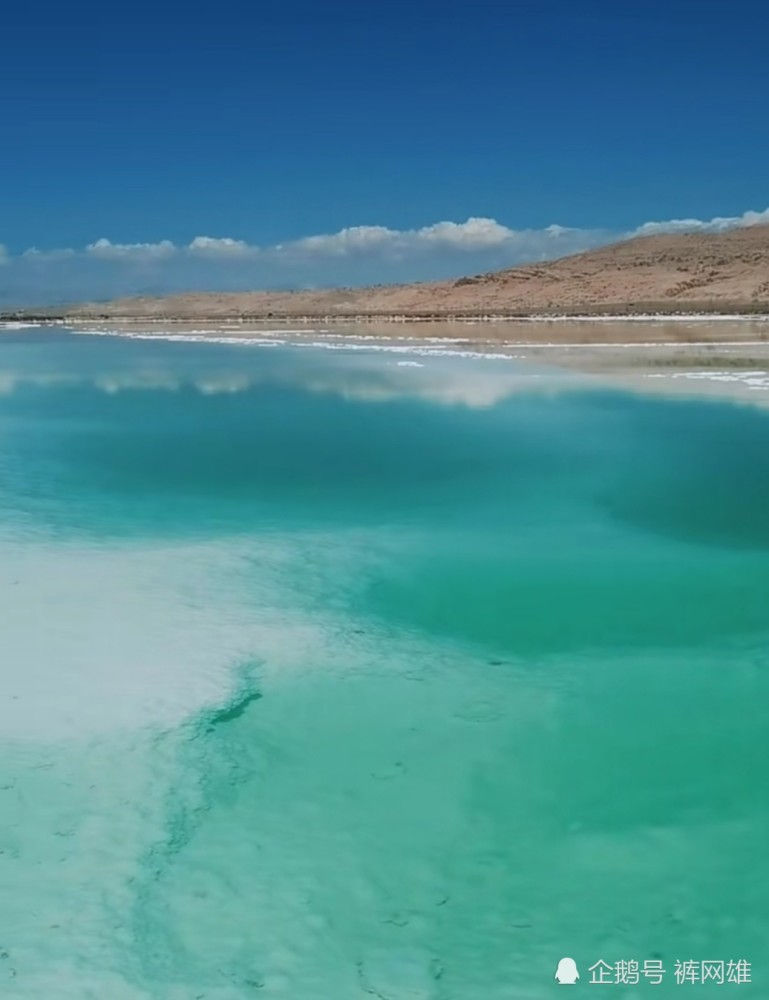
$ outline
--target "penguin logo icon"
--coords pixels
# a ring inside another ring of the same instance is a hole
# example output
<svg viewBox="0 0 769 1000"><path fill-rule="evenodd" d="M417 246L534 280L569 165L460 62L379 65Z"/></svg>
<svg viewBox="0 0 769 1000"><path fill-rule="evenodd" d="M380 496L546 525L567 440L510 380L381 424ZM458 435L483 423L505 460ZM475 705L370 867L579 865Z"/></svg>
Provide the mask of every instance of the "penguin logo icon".
<svg viewBox="0 0 769 1000"><path fill-rule="evenodd" d="M559 984L575 984L580 978L576 963L573 958L565 957L559 961L554 977Z"/></svg>

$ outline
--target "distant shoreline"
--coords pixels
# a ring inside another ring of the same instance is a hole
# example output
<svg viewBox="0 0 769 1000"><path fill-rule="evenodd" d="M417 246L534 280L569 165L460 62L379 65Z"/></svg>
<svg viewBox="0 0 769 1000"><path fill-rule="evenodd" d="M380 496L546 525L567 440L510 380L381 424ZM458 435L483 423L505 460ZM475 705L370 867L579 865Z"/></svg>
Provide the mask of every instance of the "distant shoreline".
<svg viewBox="0 0 769 1000"><path fill-rule="evenodd" d="M95 323L126 324L188 324L192 322L239 324L337 324L341 325L383 323L403 324L420 323L495 324L499 323L624 322L769 322L769 312L745 310L725 312L711 312L703 310L665 312L657 311L599 312L507 313L429 313L419 314L397 313L308 313L304 314L244 313L240 314L210 313L179 315L156 313L117 314L99 313L72 315L65 313L39 313L23 310L0 313L0 323L86 325Z"/></svg>
<svg viewBox="0 0 769 1000"><path fill-rule="evenodd" d="M480 315L473 317L432 317L428 319L398 316L335 316L331 315L271 316L107 316L50 316L28 315L0 316L0 332L47 326L67 327L75 332L152 339L188 339L237 342L257 338L269 339L292 338L298 341L333 340L339 344L372 343L419 343L439 345L444 349L456 345L499 349L608 346L645 349L655 346L703 347L737 345L769 348L769 314L640 313L626 316L580 314L573 316L557 314L520 317Z"/></svg>
<svg viewBox="0 0 769 1000"><path fill-rule="evenodd" d="M513 361L544 366L554 383L571 373L592 376L608 386L686 395L711 396L769 405L769 324L747 322L751 317L719 316L724 322L700 323L703 317L657 316L641 317L645 322L627 322L623 317L610 322L585 316L585 322L531 323L513 320L501 323L385 324L356 324L332 322L286 323L223 320L111 319L100 322L83 318L35 322L30 319L0 322L0 339L4 330L34 334L34 327L55 325L71 332L76 338L92 336L233 346L303 348L386 353L398 365L424 366L423 358L463 358L492 361ZM694 317L692 324L680 320Z"/></svg>

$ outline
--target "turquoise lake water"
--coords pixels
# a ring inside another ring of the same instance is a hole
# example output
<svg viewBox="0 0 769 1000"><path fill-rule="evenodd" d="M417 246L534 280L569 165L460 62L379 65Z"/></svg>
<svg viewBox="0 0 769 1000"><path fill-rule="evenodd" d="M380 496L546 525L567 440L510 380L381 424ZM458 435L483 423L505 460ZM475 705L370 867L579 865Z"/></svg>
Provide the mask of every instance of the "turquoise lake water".
<svg viewBox="0 0 769 1000"><path fill-rule="evenodd" d="M769 995L769 409L627 392L573 376L560 380L518 361L91 337L43 330L0 333L0 994L13 1000L533 1000L558 994L556 965L573 956L582 976L574 991L591 994L589 967L600 961L663 961L665 981L611 985L609 997ZM751 962L751 983L676 985L675 962Z"/></svg>

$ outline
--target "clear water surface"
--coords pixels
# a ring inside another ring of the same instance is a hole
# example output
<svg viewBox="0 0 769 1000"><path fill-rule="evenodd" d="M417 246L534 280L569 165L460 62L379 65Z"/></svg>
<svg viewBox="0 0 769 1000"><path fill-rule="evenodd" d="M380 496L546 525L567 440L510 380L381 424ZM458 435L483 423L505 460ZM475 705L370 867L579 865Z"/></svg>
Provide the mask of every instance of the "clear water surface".
<svg viewBox="0 0 769 1000"><path fill-rule="evenodd" d="M769 996L769 413L756 406L634 394L506 361L345 351L96 338L42 330L0 334L0 994L13 1000L366 1000L538 1000L559 990L553 976L562 955L577 960L583 993L595 961L662 960L668 972L662 986L614 984L612 996ZM750 960L752 984L674 985L675 960Z"/></svg>

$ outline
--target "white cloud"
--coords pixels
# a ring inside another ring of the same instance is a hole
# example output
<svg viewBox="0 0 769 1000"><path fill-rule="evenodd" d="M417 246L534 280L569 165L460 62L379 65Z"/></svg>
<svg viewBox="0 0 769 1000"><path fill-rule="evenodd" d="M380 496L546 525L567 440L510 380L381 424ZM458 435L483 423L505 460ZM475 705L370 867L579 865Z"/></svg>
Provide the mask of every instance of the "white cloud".
<svg viewBox="0 0 769 1000"><path fill-rule="evenodd" d="M39 262L53 260L59 260L74 256L78 252L71 248L54 249L42 251L35 247L30 247L22 253L22 258L35 262Z"/></svg>
<svg viewBox="0 0 769 1000"><path fill-rule="evenodd" d="M642 225L632 232L632 236L640 236L691 231L714 232L762 224L769 224L769 208L763 211L747 211L743 215L735 217L715 217L709 220L685 219L676 219L660 222L648 222Z"/></svg>
<svg viewBox="0 0 769 1000"><path fill-rule="evenodd" d="M412 235L415 242L430 245L436 244L458 249L473 250L502 246L515 238L516 233L493 219L471 217L465 223L441 222L415 231Z"/></svg>
<svg viewBox="0 0 769 1000"><path fill-rule="evenodd" d="M396 246L402 234L395 230L380 226L356 226L343 229L334 234L327 234L307 237L277 248L281 250L297 250L304 253L337 256L343 256L358 252L366 252Z"/></svg>
<svg viewBox="0 0 769 1000"><path fill-rule="evenodd" d="M515 232L490 218L469 218L466 222L460 223L445 221L413 230L394 230L386 227L365 225L345 228L335 233L307 237L281 247L283 251L297 250L304 253L324 255L341 256L395 249L402 251L440 247L451 249L479 250L502 246L514 239Z"/></svg>
<svg viewBox="0 0 769 1000"><path fill-rule="evenodd" d="M750 211L745 212L738 222L737 225L746 227L756 225L769 224L769 208L768 208L760 212Z"/></svg>
<svg viewBox="0 0 769 1000"><path fill-rule="evenodd" d="M229 256L238 256L247 255L258 252L258 248L250 245L244 241L230 238L216 238L204 236L198 236L191 241L187 248L192 253L214 256L224 255Z"/></svg>
<svg viewBox="0 0 769 1000"><path fill-rule="evenodd" d="M139 243L125 244L113 243L104 237L85 247L85 252L94 256L113 259L138 258L149 258L153 259L166 258L176 253L177 249L171 241L165 240L155 243Z"/></svg>
<svg viewBox="0 0 769 1000"><path fill-rule="evenodd" d="M544 229L543 231L549 235L555 237L565 236L574 233L578 233L581 231L570 227L566 227L555 224L551 224Z"/></svg>
<svg viewBox="0 0 769 1000"><path fill-rule="evenodd" d="M442 279L534 261L542 261L630 237L687 231L712 232L769 222L769 210L746 212L740 216L648 222L629 232L550 225L541 229L512 229L489 217L471 217L463 222L442 221L419 228L400 230L378 225L349 226L335 233L312 235L282 244L259 246L231 237L197 236L185 245L170 242L118 243L103 237L81 249L30 249L17 256L0 247L3 280L0 286L0 304L55 302L190 290L220 291L267 288L307 288Z"/></svg>
<svg viewBox="0 0 769 1000"><path fill-rule="evenodd" d="M332 234L311 236L274 248L279 253L289 255L298 253L309 256L350 257L357 254L388 253L396 251L400 254L439 251L479 252L509 249L524 253L529 251L537 258L550 246L559 250L558 241L564 238L588 239L588 245L593 245L599 231L575 229L556 225L551 225L541 230L513 230L491 218L471 217L464 222L443 221L417 229L396 230L381 226L363 226L349 227Z"/></svg>

